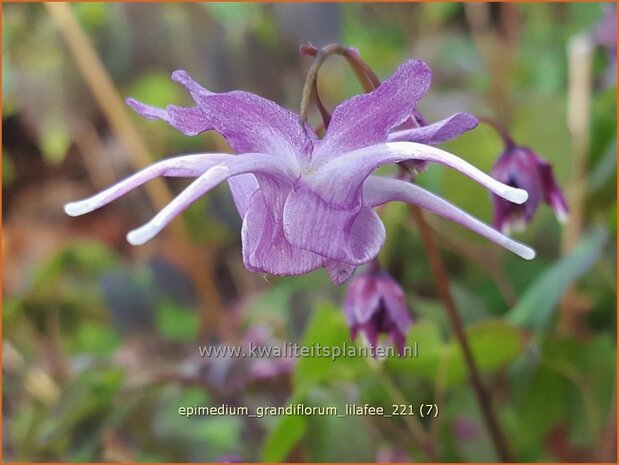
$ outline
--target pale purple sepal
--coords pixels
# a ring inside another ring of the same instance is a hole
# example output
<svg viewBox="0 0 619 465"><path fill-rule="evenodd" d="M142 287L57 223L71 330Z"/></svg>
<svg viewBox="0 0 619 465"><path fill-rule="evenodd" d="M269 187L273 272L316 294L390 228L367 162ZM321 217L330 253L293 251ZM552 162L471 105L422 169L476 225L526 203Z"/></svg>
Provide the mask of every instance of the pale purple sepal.
<svg viewBox="0 0 619 465"><path fill-rule="evenodd" d="M372 176L365 183L364 197L366 204L376 206L393 201L401 201L415 205L451 220L524 258L529 260L535 258L535 252L530 248L508 237L446 201L416 185L395 179Z"/></svg>
<svg viewBox="0 0 619 465"><path fill-rule="evenodd" d="M186 134L195 134L208 130L218 131L239 155L204 154L165 160L88 199L66 205L65 209L69 215L80 215L101 207L157 176L188 176L197 178L182 193L145 225L128 234L128 240L134 244L141 244L153 237L192 202L224 180L229 182L237 210L243 219L242 235L243 259L248 270L283 275L303 274L319 267L325 267L334 283L341 284L351 277L356 267L375 258L385 240L385 228L373 209L378 197L417 203L465 225L527 258L532 257L532 252L524 252L495 231L452 207L443 200L407 183L387 186L389 192L375 192L375 182L367 179L375 169L386 164L408 162L419 164L434 162L453 168L472 178L495 194L511 202L522 203L528 198L526 192L500 183L454 155L425 144L404 141L388 142L389 132L407 120L419 125L426 123L414 107L427 90L430 82L430 70L423 62L412 60L405 63L387 80L373 92L350 99L337 107L325 138L319 142L307 124L301 123L298 116L261 97L245 92L213 93L198 84L184 71L176 71L172 78L187 88L196 102L196 107L186 108L174 106L160 109L131 100L127 101L138 113L149 119L162 119ZM420 128L415 136L433 143L451 136L471 125L471 120L460 114L441 122ZM561 198L554 193L547 200L559 206ZM544 178L546 185L553 181L551 173Z"/></svg>
<svg viewBox="0 0 619 465"><path fill-rule="evenodd" d="M440 144L456 138L460 136L464 133L474 128L478 125L478 120L472 115L468 113L457 113L443 120L427 125L422 125L418 127L393 131L388 136L388 141L401 141L416 142L424 144L433 145Z"/></svg>
<svg viewBox="0 0 619 465"><path fill-rule="evenodd" d="M425 63L419 60L409 60L400 66L390 78L386 80L376 89L370 93L354 96L336 107L331 119L328 130L316 150L316 158L330 158L349 151L386 141L390 130L402 123L407 119L418 101L427 93L431 82L431 70Z"/></svg>

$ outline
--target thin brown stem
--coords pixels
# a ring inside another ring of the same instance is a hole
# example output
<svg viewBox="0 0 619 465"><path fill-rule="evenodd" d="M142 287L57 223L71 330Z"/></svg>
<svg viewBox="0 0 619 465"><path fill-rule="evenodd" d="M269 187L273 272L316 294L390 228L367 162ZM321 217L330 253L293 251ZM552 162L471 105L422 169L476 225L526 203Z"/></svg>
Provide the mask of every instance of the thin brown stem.
<svg viewBox="0 0 619 465"><path fill-rule="evenodd" d="M322 119L323 123L323 127L324 129L328 128L331 118L330 114L323 104L319 94L318 87L318 83L316 78L313 84L313 89L312 89L315 101Z"/></svg>
<svg viewBox="0 0 619 465"><path fill-rule="evenodd" d="M494 444L498 456L502 462L512 462L511 455L505 438L496 417L490 396L483 384L466 335L464 327L451 294L448 277L441 258L433 239L431 231L419 207L410 205L410 210L419 230L430 264L439 295L445 306L453 331L462 351L469 373L470 380L475 392L485 422Z"/></svg>
<svg viewBox="0 0 619 465"><path fill-rule="evenodd" d="M515 143L512 138L504 127L494 120L488 117L478 116L477 118L479 122L484 123L490 126L498 133L502 140L506 149L511 149L515 147Z"/></svg>
<svg viewBox="0 0 619 465"><path fill-rule="evenodd" d="M152 158L149 152L128 116L123 103L111 79L90 40L78 23L69 5L63 2L45 4L52 20L57 26L65 41L78 68L94 98L114 133L127 152L133 164L138 168L144 168L152 162ZM154 206L158 209L163 208L173 197L163 180L155 180L145 186L146 191Z"/></svg>
<svg viewBox="0 0 619 465"><path fill-rule="evenodd" d="M507 442L496 417L490 395L485 389L481 379L480 373L473 357L463 324L451 293L448 277L438 250L433 238L431 229L423 216L421 208L410 204L410 210L419 230L430 264L439 295L444 304L448 314L449 320L462 351L469 372L469 376L484 418L485 423L493 441L497 454L502 462L512 462ZM372 72L374 89L379 83L374 84L376 77ZM363 62L359 57L358 62Z"/></svg>

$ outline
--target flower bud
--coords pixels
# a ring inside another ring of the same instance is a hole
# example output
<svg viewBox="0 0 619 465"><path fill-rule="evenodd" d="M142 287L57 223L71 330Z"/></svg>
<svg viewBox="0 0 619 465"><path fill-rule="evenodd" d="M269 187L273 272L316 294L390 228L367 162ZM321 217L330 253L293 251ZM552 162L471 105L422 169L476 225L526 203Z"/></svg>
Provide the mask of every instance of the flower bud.
<svg viewBox="0 0 619 465"><path fill-rule="evenodd" d="M405 302L404 292L399 285L388 273L378 270L372 270L354 278L347 291L344 303L344 311L353 340L360 333L364 334L370 344L376 347L380 333L386 334L396 346L401 355L403 351L407 333L412 324L412 320Z"/></svg>
<svg viewBox="0 0 619 465"><path fill-rule="evenodd" d="M542 201L548 204L554 211L558 221L563 224L567 218L568 208L564 197L554 177L551 165L529 148L515 145L510 141L502 154L494 164L491 174L497 180L513 187L524 189L528 192L528 200L522 204L512 203L492 194L494 209L493 226L505 233L523 230L532 219Z"/></svg>

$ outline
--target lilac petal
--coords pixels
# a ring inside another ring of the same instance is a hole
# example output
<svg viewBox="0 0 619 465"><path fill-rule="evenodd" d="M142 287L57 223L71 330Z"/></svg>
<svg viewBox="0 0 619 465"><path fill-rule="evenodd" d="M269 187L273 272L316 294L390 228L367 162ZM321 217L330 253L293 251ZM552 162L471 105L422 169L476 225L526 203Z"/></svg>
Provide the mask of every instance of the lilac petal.
<svg viewBox="0 0 619 465"><path fill-rule="evenodd" d="M432 124L414 128L391 132L388 137L388 141L404 141L421 143L426 144L439 144L453 139L474 128L478 125L478 120L472 115L468 113L457 113L445 119Z"/></svg>
<svg viewBox="0 0 619 465"><path fill-rule="evenodd" d="M364 201L367 205L376 206L391 201L404 201L421 207L455 222L500 245L525 259L530 260L536 256L534 250L520 243L513 240L468 214L441 198L413 184L398 180L372 176L365 181L364 188Z"/></svg>
<svg viewBox="0 0 619 465"><path fill-rule="evenodd" d="M160 176L175 177L197 177L216 165L234 157L230 154L213 153L183 156L167 159L154 164L101 192L89 198L79 201L65 204L65 212L71 216L77 216L85 214L97 209L113 201L153 179Z"/></svg>
<svg viewBox="0 0 619 465"><path fill-rule="evenodd" d="M227 180L230 188L235 205L242 219L244 217L247 211L251 197L255 191L259 188L258 182L253 174L244 174L232 177Z"/></svg>
<svg viewBox="0 0 619 465"><path fill-rule="evenodd" d="M313 150L313 139L315 135L309 126L301 124L299 116L262 97L244 91L235 91L219 94L210 92L200 86L184 71L176 71L173 75L173 79L187 87L199 108L210 122L214 130L220 133L237 153L254 152L272 153L289 159L308 158Z"/></svg>
<svg viewBox="0 0 619 465"><path fill-rule="evenodd" d="M506 185L479 170L469 163L450 153L432 146L409 142L390 142L382 144L378 144L346 153L324 164L312 174L304 177L313 190L320 193L322 198L328 202L335 202L339 205L353 204L358 201L358 186L377 168L384 165L409 160L418 160L434 162L450 167L464 174L485 187L493 193L514 203L521 204L527 200L528 196L526 191Z"/></svg>
<svg viewBox="0 0 619 465"><path fill-rule="evenodd" d="M325 264L329 277L334 284L339 285L343 284L350 279L353 275L357 267L346 263L339 262L332 260L327 260Z"/></svg>
<svg viewBox="0 0 619 465"><path fill-rule="evenodd" d="M541 177L543 185L544 195L544 200L554 211L558 221L563 224L567 221L568 213L568 206L564 196L554 176L551 165L547 162L539 157L536 157L538 162Z"/></svg>
<svg viewBox="0 0 619 465"><path fill-rule="evenodd" d="M208 130L212 129L212 125L204 113L197 108L187 108L170 105L165 110L144 104L134 99L129 98L125 101L133 110L146 119L152 120L159 119L164 121L185 135L192 136L196 135Z"/></svg>
<svg viewBox="0 0 619 465"><path fill-rule="evenodd" d="M214 130L220 133L237 153L246 153L253 152L270 153L286 158L291 162L301 158L309 159L313 149L313 143L316 137L310 127L301 123L299 116L279 106L271 101L247 92L237 91L219 94L211 92L194 81L186 71L180 70L172 73L172 79L186 87L196 102L198 107L186 108L171 105L164 110L140 103L131 98L126 101L134 110L147 119L161 119L187 135L195 135L208 130Z"/></svg>
<svg viewBox="0 0 619 465"><path fill-rule="evenodd" d="M260 178L261 188L252 195L242 226L243 261L248 270L255 272L263 272L278 275L295 275L307 273L323 265L324 258L311 252L294 247L285 239L282 223L282 206L287 192L276 181Z"/></svg>
<svg viewBox="0 0 619 465"><path fill-rule="evenodd" d="M256 153L249 153L236 156L228 155L228 159L216 165L205 172L192 183L150 221L141 227L129 232L126 239L133 245L140 245L148 241L157 234L179 214L183 211L193 202L224 180L237 175L251 172L255 173L260 172L267 173L273 176L284 177L288 175L285 170L286 166L282 166L281 160L271 155Z"/></svg>
<svg viewBox="0 0 619 465"><path fill-rule="evenodd" d="M402 123L409 117L414 106L425 94L429 88L431 80L431 70L426 64L419 60L410 60L401 65L389 79L385 81L375 90L369 93L353 97L339 105L335 109L326 134L315 152L314 158L330 158L336 155L362 147L386 141L389 130Z"/></svg>
<svg viewBox="0 0 619 465"><path fill-rule="evenodd" d="M366 263L376 257L385 239L385 230L382 223L374 211L359 204L350 208L346 207L342 208L323 200L317 193L303 184L290 192L284 207L284 230L286 238L290 243L300 248L308 250L333 260L347 263L351 265L360 265Z"/></svg>

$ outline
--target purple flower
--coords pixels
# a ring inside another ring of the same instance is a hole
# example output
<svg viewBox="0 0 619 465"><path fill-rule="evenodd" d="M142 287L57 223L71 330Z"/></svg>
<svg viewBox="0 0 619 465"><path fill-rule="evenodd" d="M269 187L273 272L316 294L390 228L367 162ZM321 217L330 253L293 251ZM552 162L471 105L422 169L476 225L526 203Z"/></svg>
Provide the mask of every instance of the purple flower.
<svg viewBox="0 0 619 465"><path fill-rule="evenodd" d="M492 195L494 209L493 226L507 234L513 231L522 231L532 219L542 201L546 202L554 211L558 221L563 224L567 218L568 208L564 197L554 177L551 165L540 157L529 148L515 145L511 140L506 140L506 148L494 165L491 173L494 178L508 185L526 190L530 196L525 203L518 205L508 202L496 195Z"/></svg>
<svg viewBox="0 0 619 465"><path fill-rule="evenodd" d="M188 89L197 105L191 107L169 106L165 109L155 108L129 99L128 104L146 119L162 119L186 135L194 135L212 129L224 136L237 155L214 153L182 156L161 161L88 199L65 205L65 212L74 216L93 211L158 176L195 177L194 181L148 223L128 234L128 241L135 246L148 241L194 201L223 181L228 181L236 207L243 220L241 235L244 264L248 270L279 275L299 275L324 266L334 282L341 283L350 277L355 268L375 258L385 240L385 228L373 208L390 201L402 201L418 205L458 223L528 259L534 258L534 250L508 238L440 198L411 183L372 175L374 170L384 165L409 161L436 162L456 169L510 202L523 203L528 198L525 191L504 185L454 155L422 143L408 141L424 133L428 143L440 136L438 128L432 137L429 127L406 130L401 133L391 131L405 122L430 86L431 72L426 64L418 60L410 60L401 65L391 77L370 93L353 97L337 106L324 137L319 139L308 125L296 115L270 101L250 93L239 91L212 93L198 84L184 71L176 71L171 77Z"/></svg>
<svg viewBox="0 0 619 465"><path fill-rule="evenodd" d="M399 353L403 352L407 333L412 323L405 300L404 293L400 286L388 273L377 269L373 269L354 278L350 284L344 300L344 312L353 340L360 333L364 334L371 345L377 346L379 334L387 334L398 349Z"/></svg>

